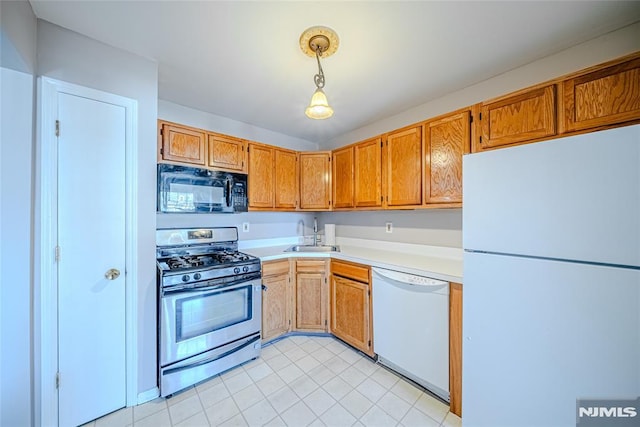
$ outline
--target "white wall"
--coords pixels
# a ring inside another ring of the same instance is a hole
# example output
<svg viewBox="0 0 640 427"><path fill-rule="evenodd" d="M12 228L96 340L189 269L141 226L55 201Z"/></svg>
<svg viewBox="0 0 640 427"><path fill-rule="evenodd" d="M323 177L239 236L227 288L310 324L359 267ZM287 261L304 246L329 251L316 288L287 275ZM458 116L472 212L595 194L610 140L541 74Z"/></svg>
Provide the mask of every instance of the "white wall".
<svg viewBox="0 0 640 427"><path fill-rule="evenodd" d="M248 212L235 214L157 214L157 228L214 227L238 227L239 241L280 238L311 235L314 213L282 212ZM242 223L249 223L249 232L242 232Z"/></svg>
<svg viewBox="0 0 640 427"><path fill-rule="evenodd" d="M493 98L536 84L632 53L640 50L640 22L623 28L520 67L479 83L385 119L334 138L321 146L331 149L359 141L418 122Z"/></svg>
<svg viewBox="0 0 640 427"><path fill-rule="evenodd" d="M325 212L320 215L319 219L322 229L327 222L336 224L336 236L383 241L409 243L460 248L462 247L462 209L419 209L403 211L394 210L390 211L360 211L338 212ZM388 221L392 223L392 233L387 233L385 225Z"/></svg>
<svg viewBox="0 0 640 427"><path fill-rule="evenodd" d="M42 20L38 20L37 58L38 74L60 80L104 91L133 99L138 102L138 158L136 184L138 192L137 209L137 243L138 271L134 282L137 287L138 307L138 391L142 393L156 387L156 280L155 257L156 138L158 70L157 63L109 46Z"/></svg>
<svg viewBox="0 0 640 427"><path fill-rule="evenodd" d="M32 361L32 261L33 177L34 116L35 96L34 92L36 55L36 19L27 1L0 2L1 31L0 36L0 154L0 426L29 426L33 423L32 382L33 378Z"/></svg>
<svg viewBox="0 0 640 427"><path fill-rule="evenodd" d="M32 306L31 300L32 280L31 246L32 230L32 177L29 173L32 165L33 117L33 78L31 74L0 68L1 89L1 138L2 144L0 157L1 165L0 173L1 191L0 206L1 210L0 223L1 234L0 265L1 282L0 313L1 401L0 425L29 425L31 417L31 401L32 357L31 352Z"/></svg>
<svg viewBox="0 0 640 427"><path fill-rule="evenodd" d="M289 136L241 122L197 110L163 100L159 100L158 105L158 118L165 120L200 128L240 138L300 151L311 151L318 150L318 144L302 139Z"/></svg>

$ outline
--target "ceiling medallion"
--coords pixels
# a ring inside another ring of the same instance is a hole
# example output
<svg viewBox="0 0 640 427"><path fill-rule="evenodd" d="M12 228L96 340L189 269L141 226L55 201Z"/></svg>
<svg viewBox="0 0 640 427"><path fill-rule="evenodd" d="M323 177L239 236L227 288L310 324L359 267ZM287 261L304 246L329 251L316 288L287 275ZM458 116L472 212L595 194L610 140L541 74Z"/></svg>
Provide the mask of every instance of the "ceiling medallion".
<svg viewBox="0 0 640 427"><path fill-rule="evenodd" d="M302 33L299 40L301 49L307 56L314 57L316 56L316 49L319 48L322 57L327 58L336 52L339 46L339 39L337 34L333 29L322 26L315 26L309 28Z"/></svg>

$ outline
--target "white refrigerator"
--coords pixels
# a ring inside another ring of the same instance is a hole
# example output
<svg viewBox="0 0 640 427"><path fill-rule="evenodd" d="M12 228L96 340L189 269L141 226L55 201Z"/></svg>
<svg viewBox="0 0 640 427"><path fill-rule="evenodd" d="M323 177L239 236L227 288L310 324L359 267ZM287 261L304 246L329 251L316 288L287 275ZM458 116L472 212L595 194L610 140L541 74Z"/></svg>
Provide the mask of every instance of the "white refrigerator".
<svg viewBox="0 0 640 427"><path fill-rule="evenodd" d="M463 365L462 420L464 426L575 426L578 420L577 399L634 399L640 395L640 125L636 125L465 156L463 165L464 177L463 222L464 268L463 301Z"/></svg>

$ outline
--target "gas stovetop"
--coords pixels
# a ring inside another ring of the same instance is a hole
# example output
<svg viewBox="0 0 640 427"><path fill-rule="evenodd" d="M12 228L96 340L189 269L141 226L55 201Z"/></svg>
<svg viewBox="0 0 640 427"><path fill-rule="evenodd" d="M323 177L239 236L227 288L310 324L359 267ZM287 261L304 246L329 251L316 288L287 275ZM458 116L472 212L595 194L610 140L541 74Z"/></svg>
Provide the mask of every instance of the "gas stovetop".
<svg viewBox="0 0 640 427"><path fill-rule="evenodd" d="M163 271L170 271L174 272L186 270L199 269L204 269L212 267L227 266L238 264L251 263L258 258L238 251L222 250L220 252L216 252L200 254L189 254L170 256L158 259L158 263Z"/></svg>
<svg viewBox="0 0 640 427"><path fill-rule="evenodd" d="M256 257L237 251L237 230L234 226L223 228L199 229L168 229L158 230L156 236L157 249L156 253L161 286L182 285L214 280L222 283L248 279L255 276L260 277L260 260Z"/></svg>

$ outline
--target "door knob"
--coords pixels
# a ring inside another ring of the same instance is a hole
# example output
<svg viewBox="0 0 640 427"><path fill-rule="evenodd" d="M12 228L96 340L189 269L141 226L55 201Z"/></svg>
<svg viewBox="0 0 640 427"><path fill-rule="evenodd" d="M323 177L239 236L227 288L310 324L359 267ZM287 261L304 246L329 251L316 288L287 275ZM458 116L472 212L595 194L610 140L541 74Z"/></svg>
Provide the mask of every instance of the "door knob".
<svg viewBox="0 0 640 427"><path fill-rule="evenodd" d="M105 274L105 278L109 280L113 280L117 279L120 275L120 271L118 269L112 268L113 269L109 269Z"/></svg>

